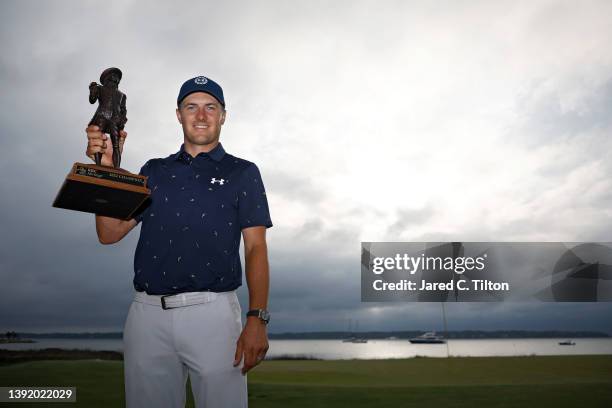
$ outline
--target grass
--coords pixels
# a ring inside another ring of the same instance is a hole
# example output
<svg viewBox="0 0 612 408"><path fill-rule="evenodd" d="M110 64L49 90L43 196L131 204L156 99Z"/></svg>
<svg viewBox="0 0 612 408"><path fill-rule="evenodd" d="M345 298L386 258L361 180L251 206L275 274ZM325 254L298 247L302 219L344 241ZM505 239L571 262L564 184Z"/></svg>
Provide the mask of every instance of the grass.
<svg viewBox="0 0 612 408"><path fill-rule="evenodd" d="M567 407L586 406L590 408L612 406L612 356L549 356L543 357L443 358L422 358L394 360L302 361L267 361L249 375L249 402L251 408L276 407L452 407ZM87 360L67 361L34 361L0 366L0 386L76 386L78 403L53 404L54 407L123 407L123 367L121 361ZM40 404L10 404L22 407L40 407ZM187 407L194 407L189 391Z"/></svg>

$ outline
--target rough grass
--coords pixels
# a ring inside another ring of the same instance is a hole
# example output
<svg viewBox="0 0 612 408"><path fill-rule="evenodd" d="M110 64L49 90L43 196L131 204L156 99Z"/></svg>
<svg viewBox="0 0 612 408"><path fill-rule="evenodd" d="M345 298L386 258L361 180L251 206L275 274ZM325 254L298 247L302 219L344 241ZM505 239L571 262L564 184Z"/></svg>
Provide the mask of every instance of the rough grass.
<svg viewBox="0 0 612 408"><path fill-rule="evenodd" d="M306 361L267 361L249 375L249 399L251 408L276 407L444 407L568 407L587 406L591 408L612 406L612 356L552 356L546 357L429 358L394 360ZM0 386L77 386L77 403L53 404L54 407L123 407L123 367L121 361L87 360L69 361L36 361L0 366ZM19 407L39 407L40 404L13 404ZM194 407L189 394L187 407Z"/></svg>

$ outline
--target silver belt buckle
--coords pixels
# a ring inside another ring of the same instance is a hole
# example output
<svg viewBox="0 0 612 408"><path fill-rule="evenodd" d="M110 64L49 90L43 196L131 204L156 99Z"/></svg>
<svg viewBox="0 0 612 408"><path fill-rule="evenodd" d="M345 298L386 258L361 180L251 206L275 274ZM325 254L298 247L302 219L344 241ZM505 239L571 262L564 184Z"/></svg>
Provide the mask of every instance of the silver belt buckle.
<svg viewBox="0 0 612 408"><path fill-rule="evenodd" d="M167 310L173 308L166 305L165 298L166 298L174 295L163 295L165 296L161 296L161 306L163 310Z"/></svg>

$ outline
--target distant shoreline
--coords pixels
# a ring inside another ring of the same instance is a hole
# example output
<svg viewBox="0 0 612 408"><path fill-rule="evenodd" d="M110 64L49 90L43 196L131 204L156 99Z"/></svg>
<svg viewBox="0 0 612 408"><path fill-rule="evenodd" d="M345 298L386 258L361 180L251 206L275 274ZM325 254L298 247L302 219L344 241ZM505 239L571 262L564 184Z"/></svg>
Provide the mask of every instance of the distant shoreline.
<svg viewBox="0 0 612 408"><path fill-rule="evenodd" d="M102 351L71 349L48 348L37 350L10 350L0 349L0 366L27 362L31 361L52 360L93 360L116 361L123 361L123 353L118 351ZM509 356L451 356L450 359L459 359L466 358L470 359L513 358L581 358L590 355L570 356L560 356L556 355L544 356L527 355ZM297 360L302 361L343 361L358 360L354 359L326 360L304 355L282 355L270 358L266 357L268 361L272 360L277 361L282 360L293 361ZM418 359L429 358L433 360L437 360L441 357L417 356L411 357L394 358L378 359L373 359L370 361L399 360ZM602 357L600 355L595 354L591 356ZM364 359L358 361L369 361Z"/></svg>
<svg viewBox="0 0 612 408"><path fill-rule="evenodd" d="M610 334L598 331L541 331L519 330L498 330L494 331L474 330L451 331L445 332L441 330L437 332L447 339L513 339L578 338L609 338ZM410 339L431 330L418 330L416 331L390 331L386 332L376 331L364 331L354 332L344 331L312 332L295 332L269 333L269 338L275 340L338 340L357 335L360 337L374 340L379 339ZM22 340L31 339L119 339L123 338L123 332L95 333L83 332L85 333L19 333Z"/></svg>
<svg viewBox="0 0 612 408"><path fill-rule="evenodd" d="M123 360L123 353L116 351L104 351L82 350L74 349L68 350L56 348L49 348L37 350L10 350L0 349L0 365L13 364L30 361L47 360L90 360L94 359L103 360Z"/></svg>
<svg viewBox="0 0 612 408"><path fill-rule="evenodd" d="M96 360L123 361L123 353L119 351L104 351L71 349L47 348L38 350L10 350L0 349L0 365L13 364L30 361L51 360ZM266 360L306 360L319 361L320 359L305 355L282 355L271 358L266 357Z"/></svg>

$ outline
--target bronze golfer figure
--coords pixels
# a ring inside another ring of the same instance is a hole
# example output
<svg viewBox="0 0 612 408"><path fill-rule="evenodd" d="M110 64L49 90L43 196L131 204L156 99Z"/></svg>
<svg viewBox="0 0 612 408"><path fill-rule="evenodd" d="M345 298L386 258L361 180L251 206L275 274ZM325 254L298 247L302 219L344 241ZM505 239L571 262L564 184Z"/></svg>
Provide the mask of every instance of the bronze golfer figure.
<svg viewBox="0 0 612 408"><path fill-rule="evenodd" d="M99 105L89 125L97 125L103 133L109 133L113 148L113 167L118 169L121 161L121 154L119 144L119 131L124 129L125 123L127 122L126 95L119 91L118 85L122 77L122 73L120 69L113 67L103 71L100 77L101 86L93 81L89 86L89 102L92 104L99 100ZM102 153L95 153L95 161L97 165L101 165Z"/></svg>

